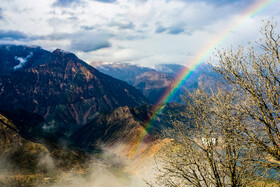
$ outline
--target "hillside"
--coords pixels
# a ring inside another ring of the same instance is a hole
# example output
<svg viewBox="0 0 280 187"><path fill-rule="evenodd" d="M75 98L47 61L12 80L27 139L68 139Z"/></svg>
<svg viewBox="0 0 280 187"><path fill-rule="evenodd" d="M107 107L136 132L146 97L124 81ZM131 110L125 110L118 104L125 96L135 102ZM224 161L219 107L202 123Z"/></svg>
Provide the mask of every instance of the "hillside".
<svg viewBox="0 0 280 187"><path fill-rule="evenodd" d="M87 64L71 53L58 49L51 53L45 51L40 48L29 48L29 50L38 50L38 56L34 59L30 57L23 56L28 52L28 47L18 46L6 46L6 48L2 46L2 55L1 59L16 59L15 55L21 55L22 58L26 59L25 65L17 69L11 69L15 65L13 61L0 60L1 65L10 63L9 74L2 74L0 77L0 109L11 112L16 110L23 109L29 112L41 115L47 123L44 128L54 132L58 130L63 133L67 133L71 128L75 128L80 125L85 124L94 118L99 113L111 110L121 106L139 106L149 102L139 91L128 84L104 74ZM7 52L3 54L3 47ZM21 54L17 51L23 50ZM13 53L14 58L11 57Z"/></svg>
<svg viewBox="0 0 280 187"><path fill-rule="evenodd" d="M174 82L176 77L182 72L186 72L188 70L185 66L177 64L159 64L155 66L155 69L151 68L143 67L127 63L119 63L105 64L100 62L95 64L93 61L92 65L97 69L102 72L119 79L125 81L131 85L138 89L149 99L155 104L158 100L170 87ZM192 71L188 78L178 91L178 93L171 98L170 97L170 102L185 103L180 96L184 95L186 90L191 91L195 90L199 85L203 85L207 87L213 87L221 81L221 76L212 70L211 66L206 64L201 64L199 67Z"/></svg>
<svg viewBox="0 0 280 187"><path fill-rule="evenodd" d="M184 122L185 118L181 114L184 110L185 106L177 104L168 104L164 106L164 108L162 112L147 130L147 124L152 116L152 111L155 106L149 105L145 105L137 108L133 107L120 107L112 111L102 114L98 115L95 119L79 129L70 137L76 144L78 147L83 148L87 150L92 150L96 147L114 147L115 145L122 144L126 146L128 150L138 141L144 131L148 133L143 141L144 144L148 144L155 141L163 136L162 134L164 130L171 126L173 122L172 120L177 119ZM173 118L170 117L172 114Z"/></svg>
<svg viewBox="0 0 280 187"><path fill-rule="evenodd" d="M72 151L59 147L48 146L28 140L20 135L20 132L11 119L0 113L0 161L0 186L29 186L47 184L51 184L60 177L58 176L67 173L72 170L76 172L86 172L87 167L84 163L88 160L87 156L78 152Z"/></svg>

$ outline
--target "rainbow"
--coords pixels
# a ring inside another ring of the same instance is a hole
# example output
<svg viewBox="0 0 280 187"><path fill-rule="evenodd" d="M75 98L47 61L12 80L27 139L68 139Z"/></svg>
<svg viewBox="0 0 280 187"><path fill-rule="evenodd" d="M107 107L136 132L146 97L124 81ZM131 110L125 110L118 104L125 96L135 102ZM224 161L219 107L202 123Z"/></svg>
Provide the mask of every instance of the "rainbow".
<svg viewBox="0 0 280 187"><path fill-rule="evenodd" d="M223 30L217 34L215 38L208 42L198 55L194 56L192 60L188 62L188 66L190 66L190 68L182 70L175 79L174 83L170 87L161 97L152 111L152 115L150 119L144 124L144 128L143 132L139 136L137 141L132 147L129 154L132 159L137 150L139 146L144 139L159 114L162 112L164 104L169 102L172 97L177 93L179 88L183 85L189 77L200 64L207 59L216 47L228 37L233 29L237 29L241 26L247 21L251 18L258 14L264 9L271 5L271 4L278 0L255 0L255 2L245 11L236 20Z"/></svg>

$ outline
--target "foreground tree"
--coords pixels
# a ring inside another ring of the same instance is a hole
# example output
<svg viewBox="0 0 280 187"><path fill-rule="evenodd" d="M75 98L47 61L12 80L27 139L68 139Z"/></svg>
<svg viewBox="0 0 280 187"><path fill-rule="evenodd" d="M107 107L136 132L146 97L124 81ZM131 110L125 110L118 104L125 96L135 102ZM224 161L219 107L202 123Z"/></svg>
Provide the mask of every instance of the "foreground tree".
<svg viewBox="0 0 280 187"><path fill-rule="evenodd" d="M243 115L246 120L237 124L235 128L237 128L242 132L240 137L249 142L253 143L257 148L259 150L261 159L254 160L257 162L260 161L268 167L280 171L280 88L280 55L279 53L280 35L275 32L277 24L272 20L264 23L264 26L261 30L262 38L257 42L258 46L254 47L249 46L248 48L240 47L236 50L231 49L218 51L218 57L219 61L218 66L214 67L214 70L219 73L237 90L235 94L237 97L236 103L238 103L234 109Z"/></svg>
<svg viewBox="0 0 280 187"><path fill-rule="evenodd" d="M199 89L194 93L188 95L186 113L190 123L186 124L176 122L172 131L172 139L160 152L157 158L160 174L158 177L158 185L171 186L244 186L251 181L264 176L273 179L277 178L277 171L280 172L280 56L279 51L280 37L275 31L277 24L272 21L266 21L261 31L263 38L258 42L256 47L249 46L248 48L240 47L236 50L231 49L218 51L218 65L213 67L216 72L220 73L229 84L224 86L224 88L217 88L213 91L203 89Z"/></svg>
<svg viewBox="0 0 280 187"><path fill-rule="evenodd" d="M225 186L242 186L248 183L256 171L256 165L252 164L251 160L255 157L255 151L254 147L250 142L244 143L244 140L235 135L239 133L234 127L242 118L239 113L234 112L231 107L235 100L235 96L232 91L227 93L225 90L219 90L214 94L199 88L196 92L189 95L188 104L186 111L186 117L190 120L189 124L184 124L179 122L175 123L174 128L172 131L173 139L162 149L157 158L160 174L158 177L159 185L166 186L216 186L220 187Z"/></svg>

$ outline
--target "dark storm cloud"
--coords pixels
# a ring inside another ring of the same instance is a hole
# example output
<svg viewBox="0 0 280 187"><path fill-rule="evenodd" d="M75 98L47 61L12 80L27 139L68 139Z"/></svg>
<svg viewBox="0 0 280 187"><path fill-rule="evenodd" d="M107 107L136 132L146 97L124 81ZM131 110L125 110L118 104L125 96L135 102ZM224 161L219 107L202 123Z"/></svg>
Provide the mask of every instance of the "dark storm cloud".
<svg viewBox="0 0 280 187"><path fill-rule="evenodd" d="M0 30L0 39L3 40L7 40L11 41L18 40L28 39L29 37L29 36L22 32L13 30Z"/></svg>

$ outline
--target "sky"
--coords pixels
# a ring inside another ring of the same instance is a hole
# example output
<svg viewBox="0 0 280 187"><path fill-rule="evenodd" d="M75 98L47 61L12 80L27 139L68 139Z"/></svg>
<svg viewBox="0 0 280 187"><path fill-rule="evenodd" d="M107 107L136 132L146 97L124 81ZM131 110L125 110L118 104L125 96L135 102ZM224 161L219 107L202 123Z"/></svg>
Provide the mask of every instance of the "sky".
<svg viewBox="0 0 280 187"><path fill-rule="evenodd" d="M240 17L244 11L258 1L254 0L47 0L1 0L0 9L0 44L38 45L47 50L52 51L58 48L75 53L80 58L89 63L94 61L126 63L131 63L151 67L157 64L175 63L187 66L190 59L199 54L201 49L222 30L227 27ZM231 31L228 36L217 48L226 48L230 46L247 45L248 42L256 40L260 37L261 20L273 17L275 21L280 21L280 0L276 0L273 4L252 17L239 27Z"/></svg>

